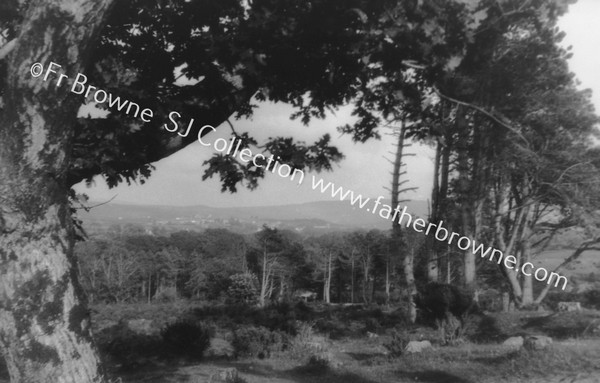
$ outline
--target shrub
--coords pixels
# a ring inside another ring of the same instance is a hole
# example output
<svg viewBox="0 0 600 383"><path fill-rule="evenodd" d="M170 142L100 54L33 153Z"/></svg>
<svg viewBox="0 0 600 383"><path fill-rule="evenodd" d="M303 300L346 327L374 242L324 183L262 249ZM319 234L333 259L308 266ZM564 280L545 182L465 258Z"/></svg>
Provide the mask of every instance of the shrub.
<svg viewBox="0 0 600 383"><path fill-rule="evenodd" d="M337 319L331 319L319 318L315 323L315 328L318 332L328 334L330 339L334 340L338 340L351 335L351 330L349 327L349 322L343 322Z"/></svg>
<svg viewBox="0 0 600 383"><path fill-rule="evenodd" d="M304 369L305 372L316 374L322 374L328 371L330 367L330 361L327 355L311 355Z"/></svg>
<svg viewBox="0 0 600 383"><path fill-rule="evenodd" d="M370 317L365 320L365 332L377 333L381 330L382 326L379 321L375 318L374 317Z"/></svg>
<svg viewBox="0 0 600 383"><path fill-rule="evenodd" d="M388 350L390 356L395 357L401 356L408 342L405 336L399 331L394 329L391 334L391 339L389 343L384 343L384 347Z"/></svg>
<svg viewBox="0 0 600 383"><path fill-rule="evenodd" d="M584 307L600 310L600 288L596 288L598 289L589 290L584 293L583 294L583 303Z"/></svg>
<svg viewBox="0 0 600 383"><path fill-rule="evenodd" d="M558 302L565 301L576 301L581 303L584 308L592 309L596 309L600 310L600 288L596 287L579 293L575 292L567 292L561 291L549 293L545 300L546 305L553 310L557 310L558 306Z"/></svg>
<svg viewBox="0 0 600 383"><path fill-rule="evenodd" d="M165 303L176 302L179 298L176 287L167 287L160 290L156 293L153 300L161 303Z"/></svg>
<svg viewBox="0 0 600 383"><path fill-rule="evenodd" d="M258 298L258 293L255 287L257 283L256 277L252 274L245 273L241 274L234 274L229 277L229 286L227 289L226 294L227 302L235 304L243 303L248 304L253 304L257 302Z"/></svg>
<svg viewBox="0 0 600 383"><path fill-rule="evenodd" d="M323 338L315 337L313 330L313 324L304 322L296 322L297 334L290 342L288 352L289 356L295 360L299 360L304 359L308 355L327 351L327 345Z"/></svg>
<svg viewBox="0 0 600 383"><path fill-rule="evenodd" d="M136 333L127 327L123 322L122 323L106 328L97 333L96 337L100 351L111 359L114 364L118 365L123 369L132 369L144 364L150 358L159 356L156 351L161 349L161 339L157 336L140 334Z"/></svg>
<svg viewBox="0 0 600 383"><path fill-rule="evenodd" d="M197 360L201 358L204 352L210 345L210 331L204 328L199 324L187 321L180 321L169 325L163 329L161 335L166 348L170 351L172 355L183 356L189 357Z"/></svg>
<svg viewBox="0 0 600 383"><path fill-rule="evenodd" d="M331 355L327 353L320 353L318 354L314 354L309 357L307 361L304 365L297 368L297 372L298 371L304 374L313 375L323 375L327 373L331 367Z"/></svg>
<svg viewBox="0 0 600 383"><path fill-rule="evenodd" d="M232 344L236 356L253 357L266 358L270 356L272 352L282 351L288 342L285 335L278 331L271 331L264 327L247 326L234 331L233 336Z"/></svg>

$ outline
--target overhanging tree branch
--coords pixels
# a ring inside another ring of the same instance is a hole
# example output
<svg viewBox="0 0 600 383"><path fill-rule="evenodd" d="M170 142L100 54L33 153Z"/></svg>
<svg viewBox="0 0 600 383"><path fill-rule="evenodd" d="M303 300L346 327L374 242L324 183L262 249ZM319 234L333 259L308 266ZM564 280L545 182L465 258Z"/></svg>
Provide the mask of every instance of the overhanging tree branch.
<svg viewBox="0 0 600 383"><path fill-rule="evenodd" d="M0 47L0 60L4 59L14 48L16 45L17 39L14 39L12 40Z"/></svg>
<svg viewBox="0 0 600 383"><path fill-rule="evenodd" d="M517 130L513 127L499 119L498 117L483 108L476 105L455 99L451 97L447 96L442 93L434 86L434 90L438 96L451 102L460 105L473 109L483 114L498 124L502 126L510 131L514 133L526 143L529 148L530 145L529 141Z"/></svg>

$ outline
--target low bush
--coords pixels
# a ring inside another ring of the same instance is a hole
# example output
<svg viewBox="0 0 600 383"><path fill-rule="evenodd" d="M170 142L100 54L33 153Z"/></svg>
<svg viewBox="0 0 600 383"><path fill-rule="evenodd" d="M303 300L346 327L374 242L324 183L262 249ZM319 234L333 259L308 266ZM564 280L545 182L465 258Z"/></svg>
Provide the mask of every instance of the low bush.
<svg viewBox="0 0 600 383"><path fill-rule="evenodd" d="M389 342L382 344L387 349L388 353L391 357L397 357L401 356L405 348L408 343L408 339L404 334L399 331L394 329L391 333L391 338Z"/></svg>
<svg viewBox="0 0 600 383"><path fill-rule="evenodd" d="M135 368L145 364L150 358L159 357L159 350L162 350L162 340L157 335L149 335L139 334L133 331L123 323L106 328L96 334L96 337L100 351L111 360L112 363L126 370Z"/></svg>
<svg viewBox="0 0 600 383"><path fill-rule="evenodd" d="M546 334L554 338L559 339L575 338L593 336L597 335L594 330L600 325L600 312L594 311L585 311L583 312L562 312L536 318L529 319L524 326L525 329L536 332Z"/></svg>
<svg viewBox="0 0 600 383"><path fill-rule="evenodd" d="M365 332L377 333L381 330L382 326L379 321L376 318L372 317L371 318L367 318L365 321Z"/></svg>
<svg viewBox="0 0 600 383"><path fill-rule="evenodd" d="M552 310L557 310L559 302L566 302L573 301L580 302L584 308L600 310L600 286L596 286L596 288L590 289L583 292L570 292L558 291L549 293L543 303Z"/></svg>
<svg viewBox="0 0 600 383"><path fill-rule="evenodd" d="M315 323L315 328L318 332L323 333L328 335L330 339L335 340L341 339L353 335L353 333L350 322L344 322L338 319L330 319L320 318Z"/></svg>
<svg viewBox="0 0 600 383"><path fill-rule="evenodd" d="M168 303L175 302L179 300L179 296L176 288L174 287L167 287L160 290L155 294L154 299L156 302L163 303Z"/></svg>
<svg viewBox="0 0 600 383"><path fill-rule="evenodd" d="M325 355L311 355L307 363L303 368L304 372L308 373L317 374L322 374L327 372L330 368L330 362L329 358Z"/></svg>
<svg viewBox="0 0 600 383"><path fill-rule="evenodd" d="M167 349L172 355L179 356L183 356L197 360L201 359L204 352L210 345L210 330L205 328L200 324L187 321L179 321L171 324L165 327L161 333L164 344Z"/></svg>
<svg viewBox="0 0 600 383"><path fill-rule="evenodd" d="M234 331L233 338L231 343L234 349L234 352L237 357L253 357L266 358L270 357L271 353L284 350L289 342L286 335L279 331L272 331L264 327L246 326Z"/></svg>
<svg viewBox="0 0 600 383"><path fill-rule="evenodd" d="M287 353L293 360L304 360L308 355L312 355L318 353L326 352L328 348L327 342L325 341L324 337L315 336L312 323L300 322L296 323L297 329L297 334L290 342Z"/></svg>

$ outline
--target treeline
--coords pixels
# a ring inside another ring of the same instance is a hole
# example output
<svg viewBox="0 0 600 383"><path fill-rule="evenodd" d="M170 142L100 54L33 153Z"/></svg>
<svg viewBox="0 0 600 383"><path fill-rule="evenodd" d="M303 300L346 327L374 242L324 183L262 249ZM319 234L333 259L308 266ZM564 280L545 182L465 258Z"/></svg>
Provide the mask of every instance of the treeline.
<svg viewBox="0 0 600 383"><path fill-rule="evenodd" d="M112 234L93 238L77 244L74 250L78 259L81 282L91 303L172 301L180 298L266 305L271 302L295 299L316 299L328 302L353 303L396 303L404 300L403 280L400 260L393 256L389 233L377 230L326 234L316 237L307 237L291 231L265 227L255 234L246 236L223 229L208 229L203 232L180 232L159 236L145 233L141 230L114 230ZM411 251L417 251L423 239L416 237L406 245L412 247Z"/></svg>

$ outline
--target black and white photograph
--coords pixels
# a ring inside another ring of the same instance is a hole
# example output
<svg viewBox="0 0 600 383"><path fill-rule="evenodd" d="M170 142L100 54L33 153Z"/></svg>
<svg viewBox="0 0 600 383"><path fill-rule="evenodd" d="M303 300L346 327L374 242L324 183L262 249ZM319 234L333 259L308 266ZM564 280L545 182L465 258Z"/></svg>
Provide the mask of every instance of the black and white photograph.
<svg viewBox="0 0 600 383"><path fill-rule="evenodd" d="M600 0L0 0L0 383L600 383Z"/></svg>

